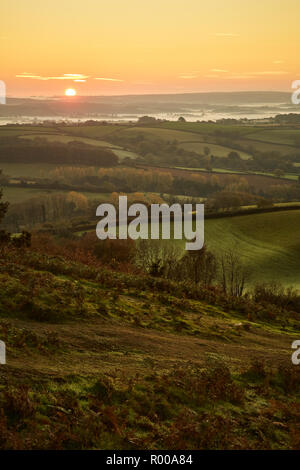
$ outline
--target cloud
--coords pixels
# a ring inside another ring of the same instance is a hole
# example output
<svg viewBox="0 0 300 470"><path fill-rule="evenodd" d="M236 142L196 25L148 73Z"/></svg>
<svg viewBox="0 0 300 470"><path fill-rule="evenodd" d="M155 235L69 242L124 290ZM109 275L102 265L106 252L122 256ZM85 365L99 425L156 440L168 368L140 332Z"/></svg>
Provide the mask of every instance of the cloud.
<svg viewBox="0 0 300 470"><path fill-rule="evenodd" d="M106 81L118 82L122 82L125 81L121 79L109 78L101 77L98 77L94 78L95 80Z"/></svg>
<svg viewBox="0 0 300 470"><path fill-rule="evenodd" d="M45 81L52 80L84 80L90 77L87 76L82 74L64 74L61 76L45 76L37 75L30 73L24 72L15 76L18 78L28 78L32 79Z"/></svg>
<svg viewBox="0 0 300 470"><path fill-rule="evenodd" d="M210 70L212 71L211 72L223 73L227 73L229 71L227 70L215 68Z"/></svg>
<svg viewBox="0 0 300 470"><path fill-rule="evenodd" d="M284 75L289 73L285 71L261 71L259 72L251 72L248 74L253 75Z"/></svg>
<svg viewBox="0 0 300 470"><path fill-rule="evenodd" d="M181 75L177 78L184 79L193 79L197 78L197 75L192 75L188 74L190 75Z"/></svg>
<svg viewBox="0 0 300 470"><path fill-rule="evenodd" d="M277 60L273 61L273 64L282 64L285 62L282 60Z"/></svg>
<svg viewBox="0 0 300 470"><path fill-rule="evenodd" d="M232 73L231 75L225 75L221 78L226 79L253 79L254 77L263 76L276 76L285 75L289 73L285 71L260 71L258 72L236 73Z"/></svg>
<svg viewBox="0 0 300 470"><path fill-rule="evenodd" d="M237 74L233 75L228 75L221 77L224 79L230 79L228 80L232 79L234 80L237 79L248 79L253 78L252 76L248 75L244 74L246 75L240 74Z"/></svg>

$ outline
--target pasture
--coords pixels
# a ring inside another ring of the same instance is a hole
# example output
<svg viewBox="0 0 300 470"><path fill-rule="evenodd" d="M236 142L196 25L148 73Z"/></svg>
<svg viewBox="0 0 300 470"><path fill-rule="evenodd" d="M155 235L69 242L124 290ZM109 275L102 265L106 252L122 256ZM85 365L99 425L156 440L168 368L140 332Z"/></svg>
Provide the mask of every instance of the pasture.
<svg viewBox="0 0 300 470"><path fill-rule="evenodd" d="M39 139L45 139L50 142L58 142L62 143L67 144L71 142L80 142L84 144L109 148L116 148L120 149L121 147L116 146L108 142L99 140L82 137L75 136L71 136L64 134L32 134L28 135L20 135L19 138L32 140Z"/></svg>
<svg viewBox="0 0 300 470"><path fill-rule="evenodd" d="M195 142L185 142L178 145L185 150L192 151L201 154L205 154L205 147L209 148L211 156L223 158L227 157L230 152L234 151L234 149L229 147L223 146L216 144L200 141ZM245 152L241 151L237 151L241 158L245 160L250 159L251 155Z"/></svg>
<svg viewBox="0 0 300 470"><path fill-rule="evenodd" d="M232 250L239 255L241 262L249 268L251 284L273 280L280 282L286 286L294 286L300 289L300 210L294 210L275 213L265 213L215 219L206 219L205 224L205 242L209 249L219 255L228 250Z"/></svg>

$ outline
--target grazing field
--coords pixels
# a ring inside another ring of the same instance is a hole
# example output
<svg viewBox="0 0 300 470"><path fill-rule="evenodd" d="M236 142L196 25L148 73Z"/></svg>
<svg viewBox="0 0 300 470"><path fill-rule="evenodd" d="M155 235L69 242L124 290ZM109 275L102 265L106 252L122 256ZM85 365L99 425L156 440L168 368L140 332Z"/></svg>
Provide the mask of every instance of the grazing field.
<svg viewBox="0 0 300 470"><path fill-rule="evenodd" d="M161 123L161 127L184 132L195 133L207 136L212 140L219 135L226 136L233 139L238 144L246 147L251 146L252 148L262 152L269 151L277 151L286 154L291 154L299 151L300 130L294 129L271 129L267 127L248 125L250 126L216 124L203 122L195 123L186 122L186 123L175 122Z"/></svg>
<svg viewBox="0 0 300 470"><path fill-rule="evenodd" d="M257 214L211 219L205 219L205 244L213 253L220 257L224 252L232 251L238 254L241 263L249 269L249 285L254 285L258 283L276 281L285 286L293 286L300 290L300 240L299 236L300 230L300 207L299 210ZM184 241L180 240L176 242L184 248Z"/></svg>
<svg viewBox="0 0 300 470"><path fill-rule="evenodd" d="M123 125L107 124L103 125L99 124L94 126L75 126L59 127L61 132L79 136L87 137L97 139L102 139L111 134L117 132L121 129L125 128L129 125Z"/></svg>
<svg viewBox="0 0 300 470"><path fill-rule="evenodd" d="M205 242L210 249L219 254L227 250L231 249L238 253L242 262L248 266L252 272L251 277L251 283L275 280L285 285L293 285L300 289L300 210L275 213L266 213L206 220L205 225Z"/></svg>
<svg viewBox="0 0 300 470"><path fill-rule="evenodd" d="M207 142L203 142L197 141L199 142L187 142L180 144L179 148L180 147L186 150L196 152L200 154L204 154L205 147L208 147L210 151L210 154L214 156L223 158L227 157L230 152L234 151L234 149L229 147L222 146L220 145ZM251 158L251 155L245 152L241 151L236 151L242 159L247 160Z"/></svg>
<svg viewBox="0 0 300 470"><path fill-rule="evenodd" d="M119 131L120 136L124 135L137 136L143 134L148 138L154 140L161 139L161 140L182 142L199 140L199 135L191 133L183 132L176 130L171 130L158 127L128 127Z"/></svg>
<svg viewBox="0 0 300 470"><path fill-rule="evenodd" d="M29 135L20 135L19 138L26 139L35 140L33 139L41 138L45 139L50 142L58 142L67 144L74 141L83 143L88 145L104 147L111 148L121 148L105 141L98 140L82 137L75 137L63 134L31 134Z"/></svg>
<svg viewBox="0 0 300 470"><path fill-rule="evenodd" d="M262 130L256 133L256 132L247 135L247 138L250 139L259 140L265 142L277 143L278 144L294 146L296 144L300 145L300 130L294 129L284 130L286 129L274 129L270 130Z"/></svg>
<svg viewBox="0 0 300 470"><path fill-rule="evenodd" d="M49 133L57 133L57 131L52 127L46 128L48 127L40 126L15 126L17 127L11 126L13 127L7 126L0 126L0 138L3 137L7 137L20 136L24 134L29 134L36 133L40 134Z"/></svg>
<svg viewBox="0 0 300 470"><path fill-rule="evenodd" d="M211 123L203 122L167 122L161 124L161 127L170 129L203 134L214 134L219 131L239 133L241 135L245 135L252 132L255 126L229 125Z"/></svg>

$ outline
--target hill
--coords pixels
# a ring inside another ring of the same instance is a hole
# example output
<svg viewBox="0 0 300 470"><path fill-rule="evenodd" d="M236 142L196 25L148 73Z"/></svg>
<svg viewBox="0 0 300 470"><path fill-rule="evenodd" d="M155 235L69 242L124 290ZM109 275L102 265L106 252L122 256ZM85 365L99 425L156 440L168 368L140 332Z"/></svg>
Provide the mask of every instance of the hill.
<svg viewBox="0 0 300 470"><path fill-rule="evenodd" d="M299 449L299 370L291 364L291 342L298 337L299 317L294 313L269 305L258 305L248 300L227 298L214 291L143 275L117 272L93 263L87 256L85 262L75 261L76 256L42 254L41 248L1 248L0 337L7 343L7 366L0 366L0 440L2 449L150 449Z"/></svg>

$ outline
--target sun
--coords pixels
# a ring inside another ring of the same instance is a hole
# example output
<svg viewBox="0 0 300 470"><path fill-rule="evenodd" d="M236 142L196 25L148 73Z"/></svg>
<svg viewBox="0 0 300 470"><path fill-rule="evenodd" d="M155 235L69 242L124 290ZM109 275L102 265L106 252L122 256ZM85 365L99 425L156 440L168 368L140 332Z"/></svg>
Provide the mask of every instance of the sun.
<svg viewBox="0 0 300 470"><path fill-rule="evenodd" d="M75 96L76 94L76 90L72 88L69 88L65 90L65 96Z"/></svg>

